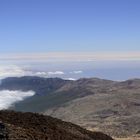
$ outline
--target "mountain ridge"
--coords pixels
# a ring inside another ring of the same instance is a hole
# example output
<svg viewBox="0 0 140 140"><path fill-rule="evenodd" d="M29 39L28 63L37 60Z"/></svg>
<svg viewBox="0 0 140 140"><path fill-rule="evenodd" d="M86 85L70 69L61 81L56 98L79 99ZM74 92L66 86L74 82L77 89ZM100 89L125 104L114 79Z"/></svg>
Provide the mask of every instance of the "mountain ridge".
<svg viewBox="0 0 140 140"><path fill-rule="evenodd" d="M78 80L74 81L65 80L61 79L63 84L54 90L52 88L52 92L48 92L48 90L44 90L43 94L38 94L23 101L15 104L15 105L12 109L19 111L30 112L36 112L41 113L46 115L50 115L54 117L59 118L65 121L69 121L75 124L77 124L87 129L92 130L98 130L103 132L109 135L117 137L125 137L135 135L139 131L140 125L140 102L139 104L140 96L140 79L131 79L124 81L114 81L95 78L83 78ZM9 90L16 89L16 84L11 88L11 82L14 83L14 79L8 83L2 84L0 85L0 89L7 89L9 84ZM31 85L29 86L33 89L34 86ZM42 87L37 84L35 86ZM17 82L18 85L21 82ZM17 79L20 81L20 78ZM34 77L30 77L31 79ZM42 91L42 89L39 90ZM28 82L28 77L27 80Z"/></svg>

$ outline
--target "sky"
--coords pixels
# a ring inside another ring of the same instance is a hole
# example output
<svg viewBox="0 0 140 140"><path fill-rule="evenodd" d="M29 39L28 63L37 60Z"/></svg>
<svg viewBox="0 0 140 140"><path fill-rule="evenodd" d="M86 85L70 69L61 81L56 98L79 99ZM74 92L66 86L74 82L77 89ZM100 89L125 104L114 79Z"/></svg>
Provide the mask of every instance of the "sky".
<svg viewBox="0 0 140 140"><path fill-rule="evenodd" d="M6 54L11 53L31 53L64 52L118 52L136 52L140 51L140 7L140 0L0 0L0 53Z"/></svg>

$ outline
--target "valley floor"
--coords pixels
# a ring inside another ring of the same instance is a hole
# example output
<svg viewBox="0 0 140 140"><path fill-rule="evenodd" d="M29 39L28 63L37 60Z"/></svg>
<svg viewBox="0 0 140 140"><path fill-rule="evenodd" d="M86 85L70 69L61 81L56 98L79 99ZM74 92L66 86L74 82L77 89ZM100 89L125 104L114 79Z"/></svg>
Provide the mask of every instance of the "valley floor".
<svg viewBox="0 0 140 140"><path fill-rule="evenodd" d="M130 137L128 138L115 138L115 140L140 140L140 137Z"/></svg>

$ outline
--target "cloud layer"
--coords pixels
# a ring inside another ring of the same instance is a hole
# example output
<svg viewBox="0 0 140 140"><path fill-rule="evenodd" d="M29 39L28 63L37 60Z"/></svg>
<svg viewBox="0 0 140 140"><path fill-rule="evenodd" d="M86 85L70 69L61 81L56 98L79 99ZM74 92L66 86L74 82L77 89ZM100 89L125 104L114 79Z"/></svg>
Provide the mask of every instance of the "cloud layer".
<svg viewBox="0 0 140 140"><path fill-rule="evenodd" d="M81 70L77 71L69 72L72 74L80 74L84 72Z"/></svg>
<svg viewBox="0 0 140 140"><path fill-rule="evenodd" d="M51 75L61 75L66 74L62 71L55 71L53 72L49 72L46 74Z"/></svg>
<svg viewBox="0 0 140 140"><path fill-rule="evenodd" d="M19 76L32 75L32 72L30 71L26 71L20 67L19 67L15 65L11 65L7 66L0 66L0 78L10 77Z"/></svg>
<svg viewBox="0 0 140 140"><path fill-rule="evenodd" d="M22 91L13 91L7 90L4 90L0 91L0 110L4 109L8 109L10 107L16 102L21 101L28 97L35 95L35 92L33 91L24 92Z"/></svg>
<svg viewBox="0 0 140 140"><path fill-rule="evenodd" d="M43 71L40 71L28 70L22 67L15 65L10 65L6 66L0 66L0 79L7 77L14 77L29 76L36 76L45 77L49 77L54 75L59 76L59 75L63 75L66 74L62 71L45 71L47 72Z"/></svg>

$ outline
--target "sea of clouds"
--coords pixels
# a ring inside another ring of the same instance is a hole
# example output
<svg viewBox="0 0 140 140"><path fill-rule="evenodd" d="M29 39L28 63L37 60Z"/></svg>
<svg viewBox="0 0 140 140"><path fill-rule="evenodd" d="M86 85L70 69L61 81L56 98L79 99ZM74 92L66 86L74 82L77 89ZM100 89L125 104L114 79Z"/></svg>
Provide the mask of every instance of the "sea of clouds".
<svg viewBox="0 0 140 140"><path fill-rule="evenodd" d="M32 96L36 94L35 93L34 91L29 91L25 92L21 91L13 91L7 90L3 90L1 91L0 92L0 110L5 109L7 109L13 105L14 105L14 103L24 100L24 99Z"/></svg>

